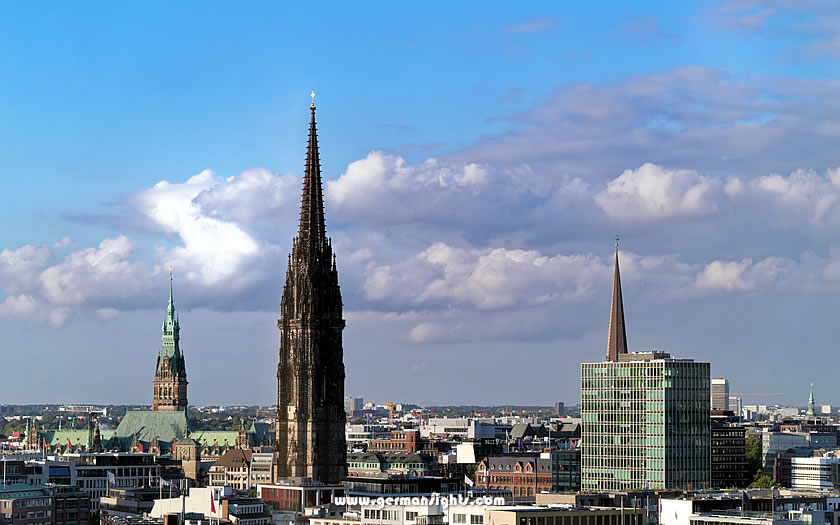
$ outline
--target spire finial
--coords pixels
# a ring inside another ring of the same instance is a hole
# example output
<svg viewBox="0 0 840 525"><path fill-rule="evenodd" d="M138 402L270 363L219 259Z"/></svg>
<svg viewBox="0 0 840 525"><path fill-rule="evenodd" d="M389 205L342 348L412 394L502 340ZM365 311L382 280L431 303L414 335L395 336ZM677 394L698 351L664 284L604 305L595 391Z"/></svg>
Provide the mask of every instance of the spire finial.
<svg viewBox="0 0 840 525"><path fill-rule="evenodd" d="M628 353L623 305L623 300L621 288L620 273L618 255L619 238L616 234L615 240L616 244L614 278L608 335L608 344L606 358L607 361L617 361L619 354L624 354Z"/></svg>
<svg viewBox="0 0 840 525"><path fill-rule="evenodd" d="M314 89L311 93L311 100L312 98L311 108L315 108L314 100L315 98L315 94Z"/></svg>

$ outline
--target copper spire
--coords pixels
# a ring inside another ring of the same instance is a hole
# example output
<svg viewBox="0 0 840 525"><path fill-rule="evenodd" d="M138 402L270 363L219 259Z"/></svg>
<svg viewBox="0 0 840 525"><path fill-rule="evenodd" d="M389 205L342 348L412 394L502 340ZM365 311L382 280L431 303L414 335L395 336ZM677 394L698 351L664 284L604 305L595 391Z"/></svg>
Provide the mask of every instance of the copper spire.
<svg viewBox="0 0 840 525"><path fill-rule="evenodd" d="M310 243L316 245L324 242L326 238L320 168L315 116L314 93L311 108L311 116L307 149L300 217L299 236L299 241L303 243Z"/></svg>
<svg viewBox="0 0 840 525"><path fill-rule="evenodd" d="M627 346L625 324L621 286L618 255L618 237L616 237L616 245L614 279L609 327L607 351L606 356L606 361L618 361L618 354L626 354L628 350Z"/></svg>

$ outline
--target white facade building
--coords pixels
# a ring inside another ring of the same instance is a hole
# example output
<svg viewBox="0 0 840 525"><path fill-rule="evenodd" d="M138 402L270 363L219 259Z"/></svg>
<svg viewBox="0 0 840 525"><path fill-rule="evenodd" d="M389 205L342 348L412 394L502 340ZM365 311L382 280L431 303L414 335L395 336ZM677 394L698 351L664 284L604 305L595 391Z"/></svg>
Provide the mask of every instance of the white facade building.
<svg viewBox="0 0 840 525"><path fill-rule="evenodd" d="M795 457L791 459L791 474L792 488L802 490L831 491L840 486L840 459L831 457Z"/></svg>

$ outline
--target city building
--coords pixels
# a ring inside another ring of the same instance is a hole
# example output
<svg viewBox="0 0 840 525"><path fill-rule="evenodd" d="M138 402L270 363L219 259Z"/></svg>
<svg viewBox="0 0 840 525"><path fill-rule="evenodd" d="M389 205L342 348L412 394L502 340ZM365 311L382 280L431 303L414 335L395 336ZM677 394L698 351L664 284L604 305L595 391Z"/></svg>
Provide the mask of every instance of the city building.
<svg viewBox="0 0 840 525"><path fill-rule="evenodd" d="M773 472L776 456L784 453L791 449L832 449L837 447L837 434L832 432L762 432L762 475L773 476Z"/></svg>
<svg viewBox="0 0 840 525"><path fill-rule="evenodd" d="M727 379L723 378L712 378L711 383L711 410L717 410L726 411L730 410L729 405L729 383Z"/></svg>
<svg viewBox="0 0 840 525"><path fill-rule="evenodd" d="M508 491L512 494L514 499L522 501L533 501L537 493L552 491L552 461L550 457L530 456L517 456L511 455L484 458L478 465L476 469L476 483L487 490L501 490Z"/></svg>
<svg viewBox="0 0 840 525"><path fill-rule="evenodd" d="M710 364L686 359L677 359L664 352L628 353L620 279L618 253L616 249L614 280L606 363L582 363L581 376L582 407L581 412L581 488L585 491L610 491L633 490L645 487L657 489L701 489L710 487Z"/></svg>
<svg viewBox="0 0 840 525"><path fill-rule="evenodd" d="M556 401L558 402L555 402L554 413L556 416L561 417L565 416L565 406L564 402L560 401Z"/></svg>
<svg viewBox="0 0 840 525"><path fill-rule="evenodd" d="M76 487L66 486L33 485L16 483L18 484L0 484L0 524L7 525L88 525L90 517L90 505L91 501L89 495L80 492Z"/></svg>
<svg viewBox="0 0 840 525"><path fill-rule="evenodd" d="M472 512L468 509L461 506L449 509L450 525L547 525L645 525L646 511L640 508L621 508L554 506L515 506L487 507L484 511L484 517L477 513L482 508L473 506L478 510ZM463 523L458 514L469 513L476 517L470 517L468 522L465 514Z"/></svg>
<svg viewBox="0 0 840 525"><path fill-rule="evenodd" d="M246 491L255 487L261 483L271 483L271 476L273 471L274 453L256 453L249 449L233 449L228 451L209 468L209 485L213 487L220 487L229 486L237 490Z"/></svg>
<svg viewBox="0 0 840 525"><path fill-rule="evenodd" d="M345 397L344 403L345 409L347 416L353 416L358 411L362 410L364 406L364 398Z"/></svg>
<svg viewBox="0 0 840 525"><path fill-rule="evenodd" d="M285 283L281 300L281 317L278 321L281 342L278 369L278 395L276 426L277 478L304 477L328 483L338 483L347 473L344 397L345 371L342 344L342 334L345 324L335 256L326 233L313 93L298 237L294 239L287 267Z"/></svg>
<svg viewBox="0 0 840 525"><path fill-rule="evenodd" d="M77 484L82 491L90 495L91 503L91 510L96 513L99 509L99 498L106 495L111 488L121 488L150 486L157 486L159 482L159 474L161 466L157 463L154 455L146 453L84 453L65 455L65 460L76 463L76 474Z"/></svg>
<svg viewBox="0 0 840 525"><path fill-rule="evenodd" d="M347 478L343 483L345 493L349 496L373 497L397 495L402 496L419 496L435 494L441 495L460 494L463 489L463 478L452 478L433 476L409 476L398 475L394 476L372 476L364 477L360 476Z"/></svg>
<svg viewBox="0 0 840 525"><path fill-rule="evenodd" d="M547 453L541 454L541 458L547 456L551 461L551 473L552 477L551 488L552 492L565 493L571 493L581 491L581 448L568 448L566 449L554 449Z"/></svg>
<svg viewBox="0 0 840 525"><path fill-rule="evenodd" d="M729 410L733 412L734 414L740 418L744 418L742 398L737 396L731 396L730 394L729 401Z"/></svg>
<svg viewBox="0 0 840 525"><path fill-rule="evenodd" d="M368 452L385 452L410 454L417 453L421 453L433 455L437 454L437 450L433 442L429 439L421 437L418 429L404 429L392 431L388 439L373 439L367 449Z"/></svg>
<svg viewBox="0 0 840 525"><path fill-rule="evenodd" d="M711 471L711 488L739 488L748 486L752 480L746 456L746 429L737 422L740 418L731 411L721 411L713 410L711 414L711 453L710 457Z"/></svg>
<svg viewBox="0 0 840 525"><path fill-rule="evenodd" d="M288 480L278 483L261 484L257 486L257 496L269 506L272 517L274 523L295 524L305 521L307 516L321 515L323 509L332 507L336 505L336 499L344 496L344 486L339 484L330 485L306 479L294 481ZM316 513L313 509L318 509Z"/></svg>
<svg viewBox="0 0 840 525"><path fill-rule="evenodd" d="M793 489L803 490L826 491L833 491L840 487L840 459L833 457L791 457L791 485Z"/></svg>
<svg viewBox="0 0 840 525"><path fill-rule="evenodd" d="M380 506L375 504L363 505L360 510L360 525L442 525L447 523L445 509L441 503L413 504L408 503Z"/></svg>
<svg viewBox="0 0 840 525"><path fill-rule="evenodd" d="M348 477L363 477L398 474L402 475L419 476L437 475L439 472L435 458L429 455L415 453L411 454L401 453L369 452L371 453L352 453L348 455Z"/></svg>
<svg viewBox="0 0 840 525"><path fill-rule="evenodd" d="M105 521L115 521L111 518L129 518L142 516L151 513L156 499L162 499L162 487L143 487L141 488L112 488L107 495L101 497L99 502L100 518Z"/></svg>

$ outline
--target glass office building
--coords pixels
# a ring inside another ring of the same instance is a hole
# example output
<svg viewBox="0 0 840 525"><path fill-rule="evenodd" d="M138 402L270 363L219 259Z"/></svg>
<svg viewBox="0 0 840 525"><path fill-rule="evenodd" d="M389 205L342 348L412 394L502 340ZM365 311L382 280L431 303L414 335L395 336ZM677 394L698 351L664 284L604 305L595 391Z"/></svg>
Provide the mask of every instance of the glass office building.
<svg viewBox="0 0 840 525"><path fill-rule="evenodd" d="M581 490L586 491L619 491L645 489L683 489L692 490L710 488L710 364L672 358L664 352L622 353L617 361L582 364L581 376L582 408L582 425Z"/></svg>

